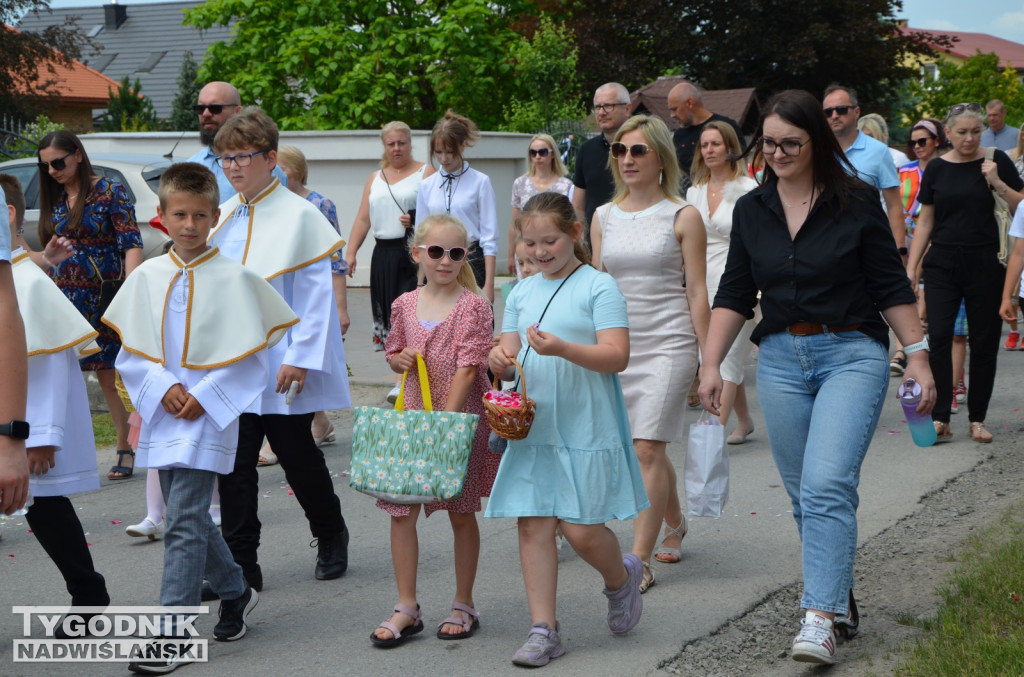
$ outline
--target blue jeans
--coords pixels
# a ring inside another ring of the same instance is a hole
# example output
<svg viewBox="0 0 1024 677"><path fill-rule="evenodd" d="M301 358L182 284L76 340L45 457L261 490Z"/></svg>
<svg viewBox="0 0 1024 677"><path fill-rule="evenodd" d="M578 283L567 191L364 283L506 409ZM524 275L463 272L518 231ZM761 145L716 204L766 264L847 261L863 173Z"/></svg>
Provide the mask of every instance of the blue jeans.
<svg viewBox="0 0 1024 677"><path fill-rule="evenodd" d="M164 536L165 551L160 600L161 606L200 606L202 583L204 576L221 599L231 600L240 597L248 587L240 566L236 564L225 541L208 512L216 474L212 472L187 468L159 469L160 483L166 506L165 511L166 528ZM174 628L164 628L164 635L174 636Z"/></svg>
<svg viewBox="0 0 1024 677"><path fill-rule="evenodd" d="M803 547L802 557L804 585L803 608L843 614L848 613L848 595L853 586L853 569L857 544L857 513L860 469L880 415L889 380L888 355L881 343L856 331L796 337L785 332L765 336L760 345L757 388L776 465L790 498Z"/></svg>

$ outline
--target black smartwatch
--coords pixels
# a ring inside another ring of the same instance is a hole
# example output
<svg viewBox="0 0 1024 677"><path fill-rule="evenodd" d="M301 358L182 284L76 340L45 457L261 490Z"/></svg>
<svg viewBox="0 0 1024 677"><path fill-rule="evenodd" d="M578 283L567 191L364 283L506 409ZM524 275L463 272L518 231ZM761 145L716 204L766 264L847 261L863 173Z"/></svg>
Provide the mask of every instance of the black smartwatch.
<svg viewBox="0 0 1024 677"><path fill-rule="evenodd" d="M901 256L905 256L908 255L908 248L904 246L905 247L900 247L898 248L898 252Z"/></svg>
<svg viewBox="0 0 1024 677"><path fill-rule="evenodd" d="M23 440L28 439L30 429L29 422L17 420L13 420L5 424L0 424L0 435L5 435L17 439Z"/></svg>

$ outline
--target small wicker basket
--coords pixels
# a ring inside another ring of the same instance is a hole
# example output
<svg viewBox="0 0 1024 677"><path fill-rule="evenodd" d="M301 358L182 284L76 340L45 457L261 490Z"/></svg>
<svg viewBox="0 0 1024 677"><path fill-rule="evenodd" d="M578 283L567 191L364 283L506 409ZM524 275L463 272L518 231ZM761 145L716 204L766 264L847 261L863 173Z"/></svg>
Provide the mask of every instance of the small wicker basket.
<svg viewBox="0 0 1024 677"><path fill-rule="evenodd" d="M522 440L528 435L535 416L535 402L527 397L525 378L521 365L513 358L509 358L518 370L523 389L522 397L523 405L517 408L498 405L483 398L483 403L487 420L494 432L500 437L507 440ZM500 389L500 381L496 374L494 381L494 389Z"/></svg>

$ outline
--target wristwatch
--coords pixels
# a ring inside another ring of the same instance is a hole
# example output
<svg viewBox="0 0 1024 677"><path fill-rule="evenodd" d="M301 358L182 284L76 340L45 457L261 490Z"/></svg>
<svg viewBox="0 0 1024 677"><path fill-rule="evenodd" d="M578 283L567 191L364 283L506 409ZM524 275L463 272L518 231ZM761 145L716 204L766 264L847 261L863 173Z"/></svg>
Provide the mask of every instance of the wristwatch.
<svg viewBox="0 0 1024 677"><path fill-rule="evenodd" d="M10 423L0 424L0 435L5 435L17 439L24 440L28 438L30 429L29 422L17 420L12 420Z"/></svg>
<svg viewBox="0 0 1024 677"><path fill-rule="evenodd" d="M906 346L903 349L904 354L907 355L924 350L925 351L929 351L929 345L928 338L926 335L921 342Z"/></svg>
<svg viewBox="0 0 1024 677"><path fill-rule="evenodd" d="M901 256L905 256L908 255L908 248L904 246L905 247L900 247L898 248L898 252Z"/></svg>

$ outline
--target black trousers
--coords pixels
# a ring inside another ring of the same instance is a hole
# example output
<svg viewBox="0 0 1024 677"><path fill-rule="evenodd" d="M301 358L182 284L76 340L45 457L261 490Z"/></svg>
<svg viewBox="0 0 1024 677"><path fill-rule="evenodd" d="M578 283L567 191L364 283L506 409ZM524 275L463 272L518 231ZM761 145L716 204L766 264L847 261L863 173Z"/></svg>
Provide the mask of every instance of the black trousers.
<svg viewBox="0 0 1024 677"><path fill-rule="evenodd" d="M256 462L265 435L285 472L285 476L309 523L312 535L317 538L339 534L345 527L339 500L334 491L333 482L322 452L317 446L311 432L313 413L297 415L271 415L243 414L240 418L239 440L234 469L230 474L220 476L222 532L236 562L247 572L253 570L258 563L257 552L260 542L261 524L258 517L259 480Z"/></svg>
<svg viewBox="0 0 1024 677"><path fill-rule="evenodd" d="M26 519L36 538L63 576L74 606L107 606L110 601L103 576L95 570L82 525L70 500L64 496L48 497L37 496L26 515Z"/></svg>
<svg viewBox="0 0 1024 677"><path fill-rule="evenodd" d="M961 301L965 303L969 334L969 386L967 404L970 421L984 421L994 385L1002 322L998 314L1006 268L999 262L996 249L944 247L933 244L924 258L923 267L930 345L929 362L936 383L937 401L932 413L934 421L949 422L953 388L951 348L955 321Z"/></svg>

